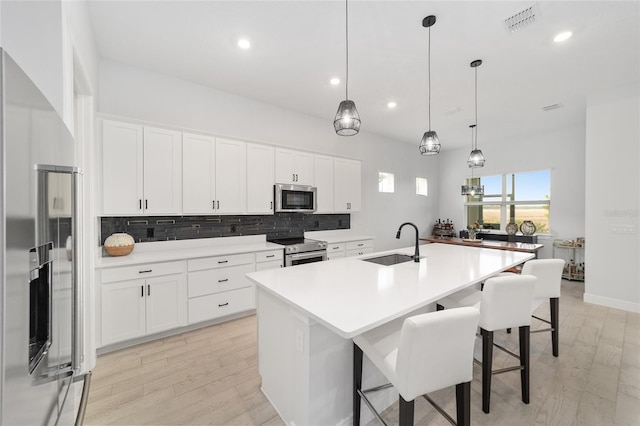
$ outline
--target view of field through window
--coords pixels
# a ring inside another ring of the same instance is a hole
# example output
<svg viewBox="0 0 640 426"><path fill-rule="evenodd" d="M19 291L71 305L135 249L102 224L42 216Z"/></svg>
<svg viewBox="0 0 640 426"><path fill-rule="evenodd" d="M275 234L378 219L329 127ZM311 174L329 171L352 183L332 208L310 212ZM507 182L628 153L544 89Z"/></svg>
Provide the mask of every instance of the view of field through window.
<svg viewBox="0 0 640 426"><path fill-rule="evenodd" d="M467 196L467 202L482 203L467 206L467 218L468 226L473 226L476 222L484 229L504 229L507 223L514 222L519 226L524 220L532 221L536 227L536 233L549 233L550 193L550 170L545 171L499 175L476 178L473 183L484 185L485 189L483 196ZM468 180L469 185L473 182ZM528 202L533 204L527 205Z"/></svg>

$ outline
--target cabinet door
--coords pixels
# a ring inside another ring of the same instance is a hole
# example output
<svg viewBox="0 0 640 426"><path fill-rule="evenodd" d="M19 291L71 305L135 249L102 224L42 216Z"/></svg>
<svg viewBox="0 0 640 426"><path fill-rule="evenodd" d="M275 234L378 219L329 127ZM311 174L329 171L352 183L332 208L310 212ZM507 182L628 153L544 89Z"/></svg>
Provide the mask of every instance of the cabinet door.
<svg viewBox="0 0 640 426"><path fill-rule="evenodd" d="M268 214L273 213L273 198L274 176L274 148L269 146L253 144L247 144L247 213L264 213Z"/></svg>
<svg viewBox="0 0 640 426"><path fill-rule="evenodd" d="M142 205L143 195L143 126L114 122L104 120L102 124L103 200L103 215L143 215Z"/></svg>
<svg viewBox="0 0 640 426"><path fill-rule="evenodd" d="M296 182L294 183L301 185L309 185L313 186L315 182L315 178L314 171L315 169L314 154L310 153L302 152L295 152L294 157L294 170Z"/></svg>
<svg viewBox="0 0 640 426"><path fill-rule="evenodd" d="M206 136L190 134L185 133L183 136L183 154L182 158L183 164L183 214L211 214L215 213L215 175L214 171L215 161L215 138Z"/></svg>
<svg viewBox="0 0 640 426"><path fill-rule="evenodd" d="M335 212L343 212L348 213L354 211L360 211L361 207L361 161L338 158L334 158L334 208Z"/></svg>
<svg viewBox="0 0 640 426"><path fill-rule="evenodd" d="M101 323L102 331L102 346L138 337L145 334L145 280L131 280L115 283L105 284L101 286L102 319Z"/></svg>
<svg viewBox="0 0 640 426"><path fill-rule="evenodd" d="M317 188L317 209L316 213L332 213L334 205L334 174L333 157L319 155L315 155L315 185Z"/></svg>
<svg viewBox="0 0 640 426"><path fill-rule="evenodd" d="M187 306L186 283L185 278L183 274L178 274L147 279L145 284L146 300L146 332L149 334L171 329L186 325L187 321Z"/></svg>
<svg viewBox="0 0 640 426"><path fill-rule="evenodd" d="M218 213L223 214L232 214L245 213L247 206L246 144L243 142L225 139L216 139L215 177L216 183L216 208Z"/></svg>
<svg viewBox="0 0 640 426"><path fill-rule="evenodd" d="M292 184L296 183L295 179L294 162L294 151L285 149L275 148L275 177L276 183Z"/></svg>
<svg viewBox="0 0 640 426"><path fill-rule="evenodd" d="M181 132L148 127L144 127L144 207L146 215L169 214L180 214L182 210L182 165Z"/></svg>

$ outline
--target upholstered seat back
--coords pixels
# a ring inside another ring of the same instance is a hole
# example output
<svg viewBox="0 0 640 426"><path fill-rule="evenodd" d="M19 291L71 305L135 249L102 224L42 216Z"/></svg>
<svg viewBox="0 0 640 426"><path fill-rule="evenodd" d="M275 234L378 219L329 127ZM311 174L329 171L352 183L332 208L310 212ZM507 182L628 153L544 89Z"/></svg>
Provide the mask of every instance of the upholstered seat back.
<svg viewBox="0 0 640 426"><path fill-rule="evenodd" d="M468 307L435 312L414 316L406 319L403 324L398 345L395 368L396 380L394 384L405 400L410 401L423 394L472 380L473 352L476 331L480 315L477 309Z"/></svg>
<svg viewBox="0 0 640 426"><path fill-rule="evenodd" d="M564 267L565 261L561 259L536 259L525 262L522 271L523 275L534 275L538 280L535 286L534 293L534 299L560 297L560 293L562 273Z"/></svg>
<svg viewBox="0 0 640 426"><path fill-rule="evenodd" d="M490 331L531 325L531 310L534 288L537 278L531 275L515 275L494 277L487 280L484 285L481 297L480 314L479 324L481 328Z"/></svg>

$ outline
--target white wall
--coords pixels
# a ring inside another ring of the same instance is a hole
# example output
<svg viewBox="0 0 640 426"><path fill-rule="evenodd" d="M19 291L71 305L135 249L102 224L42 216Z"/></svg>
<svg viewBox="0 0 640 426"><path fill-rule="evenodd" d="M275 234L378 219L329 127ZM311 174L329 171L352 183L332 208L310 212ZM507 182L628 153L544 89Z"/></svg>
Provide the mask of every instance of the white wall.
<svg viewBox="0 0 640 426"><path fill-rule="evenodd" d="M366 132L366 117L363 117L362 131L354 137L339 137L333 130L333 116L320 119L181 80L110 62L102 62L100 69L100 96L99 112L198 131L205 131L229 137L290 147L305 150L359 159L363 160L362 181L362 212L352 214L352 229L375 236L375 249L386 249L413 244L410 238L395 241L396 228L404 221L415 221L424 236L437 208L437 159L419 157L416 146L400 143ZM396 172L396 194L377 194L378 171ZM428 178L431 195L425 198L415 195L415 176Z"/></svg>
<svg viewBox="0 0 640 426"><path fill-rule="evenodd" d="M539 253L540 257L552 257L552 239L574 239L585 235L584 193L585 163L585 129L581 126L574 126L550 132L521 137L517 140L493 140L485 142L480 137L478 143L486 158L485 166L474 171L474 176L484 176L501 174L511 172L522 172L551 169L551 178L550 237L539 236L539 242L545 246ZM466 163L470 150L470 143L468 148L441 153L440 164L440 178L439 217L453 219L457 231L466 227L463 203L465 198L460 195L461 185L472 174Z"/></svg>
<svg viewBox="0 0 640 426"><path fill-rule="evenodd" d="M640 312L640 273L638 267L640 260L639 216L640 178L639 166L640 162L640 99L637 87L614 91L589 99L587 110L586 151L586 164L588 172L586 182L586 264L585 301L632 311Z"/></svg>

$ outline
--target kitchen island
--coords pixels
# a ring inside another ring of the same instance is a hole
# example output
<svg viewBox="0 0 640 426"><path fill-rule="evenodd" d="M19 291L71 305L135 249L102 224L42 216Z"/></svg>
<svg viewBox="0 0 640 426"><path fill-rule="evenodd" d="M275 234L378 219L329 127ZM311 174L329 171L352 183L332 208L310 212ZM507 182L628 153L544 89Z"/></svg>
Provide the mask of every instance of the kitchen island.
<svg viewBox="0 0 640 426"><path fill-rule="evenodd" d="M257 284L258 346L259 371L262 377L262 390L286 424L310 425L350 424L352 414L352 337L394 320L402 321L404 317L433 310L437 300L458 290L478 283L493 275L533 258L534 254L440 244L422 245L420 262L409 261L390 266L385 266L362 260L392 253L413 254L413 247L349 258L252 273L246 275ZM383 380L366 361L363 388L381 384ZM384 408L394 401L397 394L382 392L374 402L377 408ZM364 409L362 422L368 421Z"/></svg>

